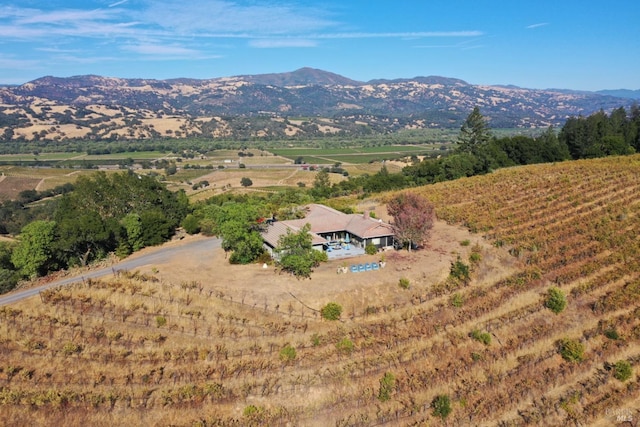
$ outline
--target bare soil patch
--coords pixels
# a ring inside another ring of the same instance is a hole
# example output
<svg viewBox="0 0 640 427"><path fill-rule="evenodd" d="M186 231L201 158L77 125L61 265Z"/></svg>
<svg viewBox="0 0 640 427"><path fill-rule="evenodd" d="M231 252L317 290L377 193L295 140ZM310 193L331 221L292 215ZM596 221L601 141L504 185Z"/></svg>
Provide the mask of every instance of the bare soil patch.
<svg viewBox="0 0 640 427"><path fill-rule="evenodd" d="M179 253L168 263L147 266L142 272L160 271L158 275L164 281L179 283L186 281L199 281L207 289L222 293L229 298L251 305L274 307L278 305L282 307L296 299L314 309L318 309L328 302L333 301L339 302L347 312L354 310L359 311L370 305L383 305L406 300L408 291L399 287L399 279L408 278L414 291L425 288L446 279L451 265L459 255L466 261L472 246L478 244L482 249L484 262L482 264L485 276L501 276L511 271L513 260L506 252L493 247L481 237L461 227L449 225L441 221L436 221L430 240L425 248L411 252L395 250L343 260L334 260L321 264L312 274L310 279L297 279L289 274L277 272L273 265L266 268L259 264L243 265L230 265L223 249L216 249L212 253L199 256L187 253ZM386 268L374 271L340 274L336 272L340 267L360 263L379 261L383 256L386 262ZM460 244L466 239L471 243L467 247Z"/></svg>

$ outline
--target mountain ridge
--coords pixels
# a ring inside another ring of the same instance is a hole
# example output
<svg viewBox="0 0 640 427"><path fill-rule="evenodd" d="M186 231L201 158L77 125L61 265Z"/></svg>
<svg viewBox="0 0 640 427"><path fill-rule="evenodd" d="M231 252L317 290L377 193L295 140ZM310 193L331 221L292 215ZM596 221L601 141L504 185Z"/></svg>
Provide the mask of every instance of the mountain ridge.
<svg viewBox="0 0 640 427"><path fill-rule="evenodd" d="M396 79L375 79L363 83L328 71L305 67L291 72L223 77L207 79L176 78L164 80L139 78L131 79L93 75L63 77L45 76L15 87L0 87L0 140L8 141L26 139L129 139L196 136L229 138L311 136L334 134L386 133L406 129L458 127L472 109L478 106L493 128L537 128L562 125L568 117L632 106L634 100L628 97L617 97L609 94L561 89L529 89L508 85L472 85L460 79L438 76L424 76ZM309 117L310 126L294 123L288 118ZM243 120L251 123L248 127L239 125Z"/></svg>

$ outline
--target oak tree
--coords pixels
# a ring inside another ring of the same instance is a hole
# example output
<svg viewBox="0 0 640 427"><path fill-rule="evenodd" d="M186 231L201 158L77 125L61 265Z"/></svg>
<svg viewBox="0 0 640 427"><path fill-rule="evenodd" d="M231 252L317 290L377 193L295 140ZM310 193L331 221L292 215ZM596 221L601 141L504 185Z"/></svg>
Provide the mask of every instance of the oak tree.
<svg viewBox="0 0 640 427"><path fill-rule="evenodd" d="M313 268L318 266L321 261L327 261L327 256L325 252L314 249L312 245L312 236L310 233L310 225L306 224L297 232L293 232L289 231L284 235L280 237L276 251L280 254L278 263L281 269L290 273L298 277L309 278Z"/></svg>
<svg viewBox="0 0 640 427"><path fill-rule="evenodd" d="M54 247L56 225L55 221L37 220L30 223L23 228L20 235L20 240L18 244L14 249L10 259L23 276L27 277L46 274L53 267L54 261L53 247Z"/></svg>

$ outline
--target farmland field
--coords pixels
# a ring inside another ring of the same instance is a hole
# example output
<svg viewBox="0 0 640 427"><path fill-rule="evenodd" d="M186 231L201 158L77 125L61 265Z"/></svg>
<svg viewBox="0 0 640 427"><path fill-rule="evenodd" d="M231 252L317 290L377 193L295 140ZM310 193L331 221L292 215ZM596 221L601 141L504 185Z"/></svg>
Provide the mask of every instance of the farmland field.
<svg viewBox="0 0 640 427"><path fill-rule="evenodd" d="M21 167L15 166L0 166L0 201L4 200L15 199L21 191L35 189L39 191L50 189L66 183L73 183L82 174L90 174L94 171L84 171L69 169Z"/></svg>
<svg viewBox="0 0 640 427"><path fill-rule="evenodd" d="M339 162L344 163L352 163L356 164L395 158L410 156L414 154L419 155L423 155L437 150L440 146L428 145L399 145L395 146L362 147L354 148L317 149L313 148L297 148L275 149L271 150L274 154L294 160L299 157L303 157L305 162L309 164L318 163L322 164Z"/></svg>
<svg viewBox="0 0 640 427"><path fill-rule="evenodd" d="M68 160L75 157L82 156L82 154L76 153L71 153L61 152L59 153L40 153L36 155L32 154L0 154L0 162L24 162L47 161L57 161Z"/></svg>
<svg viewBox="0 0 640 427"><path fill-rule="evenodd" d="M177 261L175 274L153 269L45 292L38 298L0 309L0 415L13 425L307 425L311 426L428 425L585 425L606 426L639 418L640 390L637 373L640 355L640 155L505 169L487 175L412 189L433 201L441 222L428 247L413 254L388 252L388 266L380 277L367 273L335 274L335 264L325 265L312 280L300 281L257 266L228 266L221 253L206 268L196 268L197 259ZM317 309L331 300L345 307L338 323L320 319ZM550 287L566 295L566 307L557 314L545 306ZM363 204L384 214L380 200L364 200ZM402 277L411 283L406 290L397 285Z"/></svg>

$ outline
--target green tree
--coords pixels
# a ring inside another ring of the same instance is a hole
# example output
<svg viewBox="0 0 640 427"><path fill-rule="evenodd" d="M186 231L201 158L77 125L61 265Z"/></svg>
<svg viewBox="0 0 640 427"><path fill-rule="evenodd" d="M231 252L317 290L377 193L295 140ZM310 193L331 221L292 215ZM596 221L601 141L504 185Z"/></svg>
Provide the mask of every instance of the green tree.
<svg viewBox="0 0 640 427"><path fill-rule="evenodd" d="M241 186L246 187L252 186L253 184L252 180L251 179L247 177L243 177L242 179L241 177Z"/></svg>
<svg viewBox="0 0 640 427"><path fill-rule="evenodd" d="M387 211L393 218L393 225L396 239L405 245L411 250L411 246L415 244L419 245L424 243L429 237L435 218L435 211L433 205L425 198L414 193L407 192L403 192L391 199L387 205Z"/></svg>
<svg viewBox="0 0 640 427"><path fill-rule="evenodd" d="M140 216L136 213L129 213L123 219L122 217L121 223L125 230L126 236L126 242L130 248L134 252L139 250L144 247L143 231L142 222Z"/></svg>
<svg viewBox="0 0 640 427"><path fill-rule="evenodd" d="M458 137L458 152L469 152L474 154L478 153L479 149L491 139L491 135L486 121L484 117L480 112L480 108L476 106L469 115L461 127L459 136Z"/></svg>
<svg viewBox="0 0 640 427"><path fill-rule="evenodd" d="M91 259L100 258L116 248L119 255L124 256L145 246L159 244L170 238L189 210L189 202L184 191L172 192L153 178L128 171L121 173L108 175L103 172L81 177L77 181L73 192L65 194L58 204L55 214L60 230L60 241L58 245L62 262L74 264L76 259L83 263Z"/></svg>
<svg viewBox="0 0 640 427"><path fill-rule="evenodd" d="M440 169L436 180L438 181L459 179L459 178L472 176L476 174L476 170L479 169L479 160L476 155L470 152L459 152L443 158L440 162Z"/></svg>
<svg viewBox="0 0 640 427"><path fill-rule="evenodd" d="M228 202L220 206L214 206L202 211L205 215L205 219L211 215L215 224L214 232L222 237L222 248L228 252L232 252L230 262L236 264L245 264L255 261L263 252L263 242L260 232L262 225L259 221L263 216L262 212L265 208L256 200L243 203L235 202Z"/></svg>
<svg viewBox="0 0 640 427"><path fill-rule="evenodd" d="M331 193L331 187L329 175L326 170L322 169L323 170L318 171L314 179L313 186L311 192L313 196L317 199L321 199L329 197Z"/></svg>
<svg viewBox="0 0 640 427"><path fill-rule="evenodd" d="M109 251L115 248L115 239L109 227L96 211L86 210L77 213L75 217L65 216L57 219L56 236L56 242L55 247L58 259L65 264L70 266L79 265L85 266L88 262L102 257Z"/></svg>
<svg viewBox="0 0 640 427"><path fill-rule="evenodd" d="M286 234L280 237L276 251L279 255L278 265L281 269L290 273L298 277L308 278L315 267L317 267L321 261L327 261L327 256L325 252L314 249L312 245L312 237L309 224L305 224L298 232L292 232L288 229Z"/></svg>
<svg viewBox="0 0 640 427"><path fill-rule="evenodd" d="M0 294L5 293L15 288L19 279L19 276L11 260L12 253L14 244L6 242L0 242Z"/></svg>
<svg viewBox="0 0 640 427"><path fill-rule="evenodd" d="M196 215L192 214L188 214L183 220L181 225L187 233L192 235L200 232L200 220Z"/></svg>
<svg viewBox="0 0 640 427"><path fill-rule="evenodd" d="M54 251L56 223L54 221L36 220L27 225L21 230L19 242L13 251L11 257L11 261L24 277L29 277L39 275L44 275L55 267Z"/></svg>

